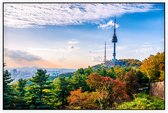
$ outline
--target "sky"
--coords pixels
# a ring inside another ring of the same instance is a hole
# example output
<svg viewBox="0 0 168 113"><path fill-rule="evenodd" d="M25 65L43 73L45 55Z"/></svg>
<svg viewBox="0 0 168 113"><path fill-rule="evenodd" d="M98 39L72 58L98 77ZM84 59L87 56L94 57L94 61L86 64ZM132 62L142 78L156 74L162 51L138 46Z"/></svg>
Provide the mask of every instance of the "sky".
<svg viewBox="0 0 168 113"><path fill-rule="evenodd" d="M33 66L47 68L84 68L98 64L103 63L104 55L104 44L107 43L107 60L112 60L113 48L112 40L114 24L116 24L116 30L118 41L116 45L116 59L137 59L142 61L146 58L153 54L164 51L164 4L134 3L87 3L52 4L34 4L19 4L5 3L4 6L4 61L8 67L29 67ZM116 23L113 22L116 17Z"/></svg>

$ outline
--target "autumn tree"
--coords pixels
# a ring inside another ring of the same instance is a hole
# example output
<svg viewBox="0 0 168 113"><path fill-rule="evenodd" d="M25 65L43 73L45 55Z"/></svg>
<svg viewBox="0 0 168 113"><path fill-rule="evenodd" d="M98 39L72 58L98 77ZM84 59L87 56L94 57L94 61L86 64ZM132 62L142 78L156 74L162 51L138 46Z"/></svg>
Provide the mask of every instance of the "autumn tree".
<svg viewBox="0 0 168 113"><path fill-rule="evenodd" d="M126 91L128 95L132 97L133 95L134 94L138 92L139 85L137 76L136 75L136 71L132 69L133 70L131 70L125 74L124 79L123 83L124 82L126 86Z"/></svg>
<svg viewBox="0 0 168 113"><path fill-rule="evenodd" d="M95 92L87 93L89 92L82 92L81 88L70 92L70 96L67 98L69 105L67 108L70 109L98 109L98 107L96 103L96 100L97 96Z"/></svg>
<svg viewBox="0 0 168 113"><path fill-rule="evenodd" d="M140 67L141 72L145 74L149 79L151 82L159 81L163 81L164 79L165 65L164 52L160 53L155 54L157 55L152 55L148 58L142 61L142 65Z"/></svg>
<svg viewBox="0 0 168 113"><path fill-rule="evenodd" d="M100 93L98 94L103 94L104 96L99 99L99 104L100 102L101 109L108 109L114 107L114 103L117 102L115 103L120 103L126 100L129 100L129 97L126 92L126 87L124 83L117 79L115 80L109 77L102 77L99 75L95 73L96 74L91 74L86 81L87 83L90 87L95 89L97 93L98 92Z"/></svg>

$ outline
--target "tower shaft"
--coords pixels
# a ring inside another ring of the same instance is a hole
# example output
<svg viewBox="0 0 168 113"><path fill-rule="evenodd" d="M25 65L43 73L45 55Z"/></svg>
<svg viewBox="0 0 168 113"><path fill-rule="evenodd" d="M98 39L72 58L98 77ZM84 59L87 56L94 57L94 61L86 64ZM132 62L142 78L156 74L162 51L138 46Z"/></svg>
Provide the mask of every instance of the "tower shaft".
<svg viewBox="0 0 168 113"><path fill-rule="evenodd" d="M113 61L115 67L116 61L116 43L114 41L114 46L113 57Z"/></svg>

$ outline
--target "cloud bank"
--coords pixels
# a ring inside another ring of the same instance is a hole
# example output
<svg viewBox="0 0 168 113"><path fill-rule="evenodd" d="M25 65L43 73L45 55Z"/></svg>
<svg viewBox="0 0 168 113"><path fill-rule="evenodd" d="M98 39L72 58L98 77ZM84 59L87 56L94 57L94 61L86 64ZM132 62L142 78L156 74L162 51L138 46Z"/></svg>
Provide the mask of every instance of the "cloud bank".
<svg viewBox="0 0 168 113"><path fill-rule="evenodd" d="M155 9L153 4L137 4L133 3L121 4L111 3L106 4L106 3L101 4L95 3L97 4L80 4L78 3L60 4L20 4L5 3L4 6L4 25L10 27L17 28L38 27L48 25L58 25L56 26L65 25L73 25L82 24L86 22L100 24L100 20L103 19L109 18L115 16L119 16L127 13L142 12L146 12L152 10L157 10Z"/></svg>
<svg viewBox="0 0 168 113"><path fill-rule="evenodd" d="M31 62L41 60L41 58L37 56L31 54L27 52L18 50L10 50L6 48L5 47L5 51L3 52L5 52L5 56L8 57L14 61L18 61L16 62L20 61L24 61Z"/></svg>

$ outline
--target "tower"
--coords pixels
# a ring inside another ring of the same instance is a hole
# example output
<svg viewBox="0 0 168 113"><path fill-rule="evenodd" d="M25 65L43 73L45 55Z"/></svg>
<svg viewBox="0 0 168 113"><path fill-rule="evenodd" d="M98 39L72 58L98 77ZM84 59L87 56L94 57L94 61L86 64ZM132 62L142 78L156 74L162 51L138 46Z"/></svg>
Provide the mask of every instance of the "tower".
<svg viewBox="0 0 168 113"><path fill-rule="evenodd" d="M106 61L106 43L105 41L105 46L104 57L104 64Z"/></svg>
<svg viewBox="0 0 168 113"><path fill-rule="evenodd" d="M114 32L112 40L112 43L114 43L113 58L113 63L115 67L116 64L116 45L117 41L116 30L116 19L114 19Z"/></svg>

